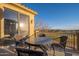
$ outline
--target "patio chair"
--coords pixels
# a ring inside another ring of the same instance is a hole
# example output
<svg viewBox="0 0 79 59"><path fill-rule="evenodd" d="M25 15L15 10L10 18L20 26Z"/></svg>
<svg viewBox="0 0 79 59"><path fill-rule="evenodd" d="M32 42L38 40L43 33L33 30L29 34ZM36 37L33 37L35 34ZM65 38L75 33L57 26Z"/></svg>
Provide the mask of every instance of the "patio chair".
<svg viewBox="0 0 79 59"><path fill-rule="evenodd" d="M30 54L31 55L33 54L33 55L38 55L39 56L39 55L47 55L47 52L46 52L46 47L42 45L39 45L39 44L33 44L26 41L30 37L26 36L19 41L18 42L16 42L16 45L19 45L21 43L21 44L24 44L24 46L26 46L27 49L25 49L22 51L22 49L18 49L16 48L16 50L18 52L18 55L20 55L20 52L25 53L25 54ZM31 50L31 47L40 48L42 51L36 51L36 50L34 50L33 49ZM28 49L27 47L29 47ZM25 51L25 52L23 52L23 51ZM15 39L16 40L16 39ZM17 47L17 46L16 46Z"/></svg>
<svg viewBox="0 0 79 59"><path fill-rule="evenodd" d="M44 52L40 51L31 50L22 48L16 48L16 49L18 56L44 56L45 55Z"/></svg>
<svg viewBox="0 0 79 59"><path fill-rule="evenodd" d="M45 37L47 36L43 33L38 35L40 36L38 37Z"/></svg>
<svg viewBox="0 0 79 59"><path fill-rule="evenodd" d="M68 37L66 36L60 36L62 37L58 37L60 38L60 42L59 43L55 43L51 44L52 47L54 52L53 55L55 55L55 51L57 48L62 48L64 51L64 55L66 51L65 51L67 40ZM55 48L56 46L56 49Z"/></svg>
<svg viewBox="0 0 79 59"><path fill-rule="evenodd" d="M24 43L29 46L29 51L31 47L34 47L34 51L35 50L39 48L44 52L44 55L48 55L47 52L48 49L43 45L38 44L34 44L26 42Z"/></svg>

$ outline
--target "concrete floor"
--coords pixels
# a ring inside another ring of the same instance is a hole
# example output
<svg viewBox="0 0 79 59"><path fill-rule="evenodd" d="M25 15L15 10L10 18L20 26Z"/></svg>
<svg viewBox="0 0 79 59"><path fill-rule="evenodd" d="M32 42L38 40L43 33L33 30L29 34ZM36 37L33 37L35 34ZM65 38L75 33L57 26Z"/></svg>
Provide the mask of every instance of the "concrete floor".
<svg viewBox="0 0 79 59"><path fill-rule="evenodd" d="M0 56L16 56L16 54L9 50L5 48L0 48Z"/></svg>
<svg viewBox="0 0 79 59"><path fill-rule="evenodd" d="M72 49L66 49L66 51L65 55L63 51L56 50L55 52L55 56L79 56L79 53L76 52L71 50ZM13 52L5 47L0 47L0 56L16 56L16 53ZM53 56L53 50L49 50L48 53L49 56Z"/></svg>

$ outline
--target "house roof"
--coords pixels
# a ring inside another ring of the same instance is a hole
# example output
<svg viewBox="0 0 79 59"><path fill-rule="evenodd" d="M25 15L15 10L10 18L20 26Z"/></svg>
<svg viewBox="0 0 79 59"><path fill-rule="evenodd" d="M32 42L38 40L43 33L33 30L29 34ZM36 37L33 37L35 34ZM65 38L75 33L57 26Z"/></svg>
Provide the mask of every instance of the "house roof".
<svg viewBox="0 0 79 59"><path fill-rule="evenodd" d="M12 5L18 7L31 13L35 15L37 15L37 12L25 6L20 3L0 3L1 4L5 7L6 7L6 5ZM7 7L8 7L9 6L7 6Z"/></svg>
<svg viewBox="0 0 79 59"><path fill-rule="evenodd" d="M25 6L20 3L11 3L16 5L17 5L17 6L26 10L36 15L37 15L37 12Z"/></svg>

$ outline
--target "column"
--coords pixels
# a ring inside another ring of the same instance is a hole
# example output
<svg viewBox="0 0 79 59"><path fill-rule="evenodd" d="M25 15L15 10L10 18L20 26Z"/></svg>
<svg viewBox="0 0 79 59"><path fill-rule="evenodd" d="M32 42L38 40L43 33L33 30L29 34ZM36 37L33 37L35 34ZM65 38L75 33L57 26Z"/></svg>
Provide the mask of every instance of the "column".
<svg viewBox="0 0 79 59"><path fill-rule="evenodd" d="M30 43L34 43L35 42L34 37L34 15L30 15L29 22L29 30L30 40L29 38Z"/></svg>
<svg viewBox="0 0 79 59"><path fill-rule="evenodd" d="M0 38L3 38L4 36L4 19L3 15L4 7L3 9L2 5L0 5Z"/></svg>

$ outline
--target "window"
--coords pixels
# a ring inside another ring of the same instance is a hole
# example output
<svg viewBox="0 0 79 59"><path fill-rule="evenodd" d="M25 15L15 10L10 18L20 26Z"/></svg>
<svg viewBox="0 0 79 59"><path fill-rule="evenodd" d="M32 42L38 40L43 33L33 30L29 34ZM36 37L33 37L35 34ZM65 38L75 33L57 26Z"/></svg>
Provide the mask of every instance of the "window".
<svg viewBox="0 0 79 59"><path fill-rule="evenodd" d="M28 34L28 19L29 19L29 16L17 12L6 8L6 7L4 12L4 33L6 35L11 33L17 33L18 32L18 21L20 25L19 26L20 27L20 31L19 30L20 34L26 34L26 35ZM19 18L18 18L18 15L19 15ZM19 19L19 20L18 20Z"/></svg>
<svg viewBox="0 0 79 59"><path fill-rule="evenodd" d="M28 18L30 18L26 15L20 14L20 33L23 34L28 34Z"/></svg>
<svg viewBox="0 0 79 59"><path fill-rule="evenodd" d="M17 16L18 13L15 11L5 8L4 15L4 34L6 35L12 33L16 33L17 31L17 26L16 25L18 21Z"/></svg>

